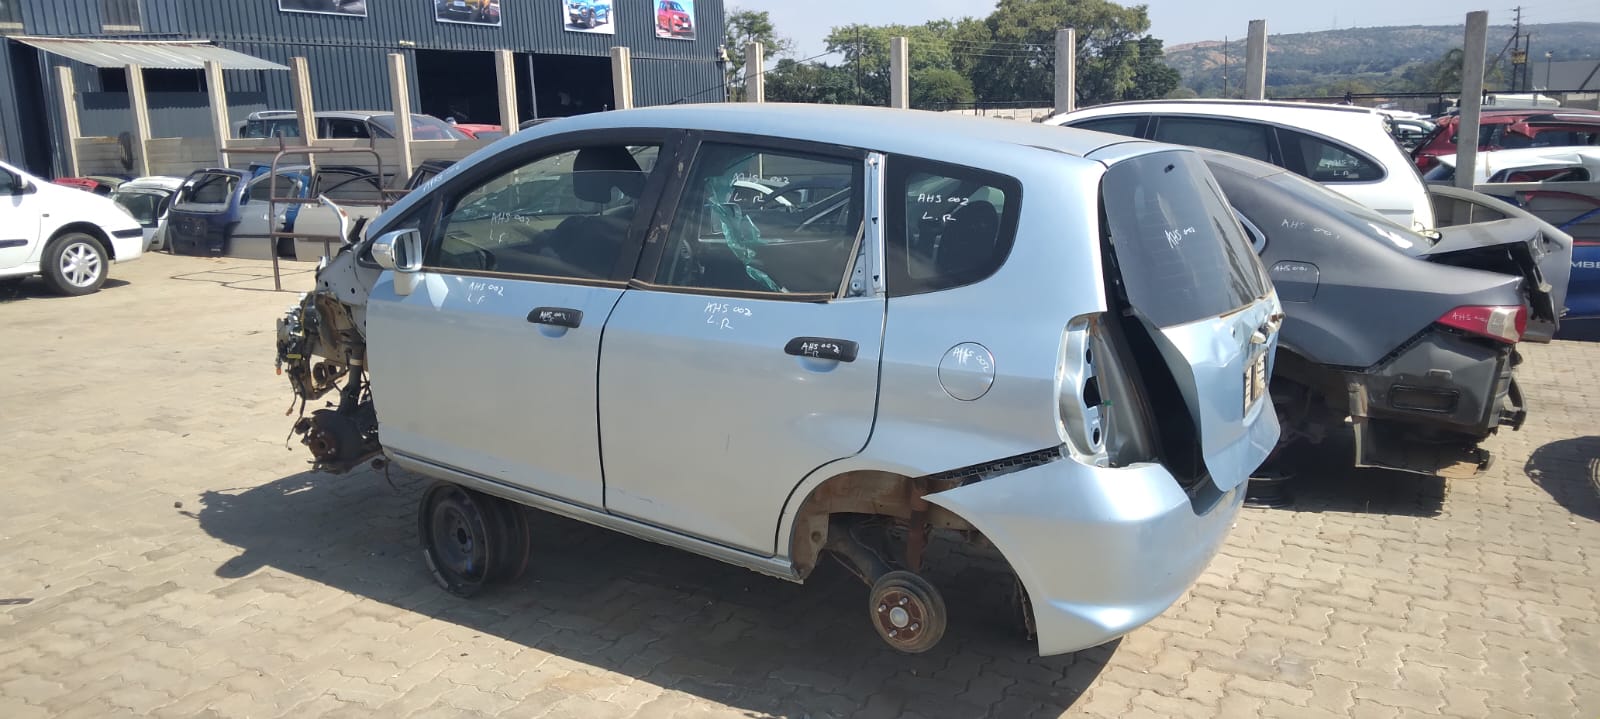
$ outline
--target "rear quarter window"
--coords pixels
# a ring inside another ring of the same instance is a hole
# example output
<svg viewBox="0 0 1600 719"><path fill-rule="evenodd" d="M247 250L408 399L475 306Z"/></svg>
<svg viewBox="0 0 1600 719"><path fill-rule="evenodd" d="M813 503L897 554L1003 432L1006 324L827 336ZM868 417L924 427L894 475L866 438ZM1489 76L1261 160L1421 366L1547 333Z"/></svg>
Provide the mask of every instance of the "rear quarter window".
<svg viewBox="0 0 1600 719"><path fill-rule="evenodd" d="M1373 182L1383 179L1386 173L1380 165L1349 148L1306 134L1280 128L1278 132L1286 167L1294 172L1317 182L1338 183Z"/></svg>
<svg viewBox="0 0 1600 719"><path fill-rule="evenodd" d="M1136 310L1160 327L1170 327L1232 312L1266 294L1267 282L1250 243L1205 164L1193 152L1169 151L1128 159L1109 168L1101 184L1106 239L1128 301Z"/></svg>
<svg viewBox="0 0 1600 719"><path fill-rule="evenodd" d="M1003 265L1013 246L1023 192L1020 183L1013 178L985 170L918 159L896 157L889 161L887 183L888 222L886 228L887 289L892 297L932 292L975 283L993 275Z"/></svg>

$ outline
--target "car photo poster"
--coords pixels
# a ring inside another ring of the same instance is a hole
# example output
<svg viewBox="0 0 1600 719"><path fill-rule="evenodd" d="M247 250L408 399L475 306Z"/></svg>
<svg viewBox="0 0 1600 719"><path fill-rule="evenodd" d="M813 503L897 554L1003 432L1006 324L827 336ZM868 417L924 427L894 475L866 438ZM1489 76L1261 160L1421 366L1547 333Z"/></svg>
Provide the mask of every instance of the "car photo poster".
<svg viewBox="0 0 1600 719"><path fill-rule="evenodd" d="M493 26L501 26L501 0L427 0L433 3L437 22Z"/></svg>
<svg viewBox="0 0 1600 719"><path fill-rule="evenodd" d="M564 29L568 31L611 35L615 34L614 0L555 0L563 6Z"/></svg>
<svg viewBox="0 0 1600 719"><path fill-rule="evenodd" d="M696 28L694 6L694 0L654 0L656 15L656 36L660 38L694 40L696 36Z"/></svg>
<svg viewBox="0 0 1600 719"><path fill-rule="evenodd" d="M366 17L368 0L278 0L278 5L280 12L293 12L336 15L354 17Z"/></svg>

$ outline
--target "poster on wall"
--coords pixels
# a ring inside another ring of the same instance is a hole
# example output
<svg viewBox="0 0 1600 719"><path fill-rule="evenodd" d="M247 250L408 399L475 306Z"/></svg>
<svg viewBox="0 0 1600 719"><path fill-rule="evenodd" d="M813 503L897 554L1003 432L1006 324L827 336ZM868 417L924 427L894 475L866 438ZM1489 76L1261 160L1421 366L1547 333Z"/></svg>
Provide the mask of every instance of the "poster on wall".
<svg viewBox="0 0 1600 719"><path fill-rule="evenodd" d="M654 0L656 8L656 37L661 38L694 40L696 36L694 0Z"/></svg>
<svg viewBox="0 0 1600 719"><path fill-rule="evenodd" d="M436 20L441 22L493 26L501 26L501 0L430 0L434 4Z"/></svg>
<svg viewBox="0 0 1600 719"><path fill-rule="evenodd" d="M565 26L566 31L615 35L615 25L613 12L614 0L558 0L565 8Z"/></svg>
<svg viewBox="0 0 1600 719"><path fill-rule="evenodd" d="M367 17L367 0L278 0L279 12L295 12L338 15L356 17Z"/></svg>

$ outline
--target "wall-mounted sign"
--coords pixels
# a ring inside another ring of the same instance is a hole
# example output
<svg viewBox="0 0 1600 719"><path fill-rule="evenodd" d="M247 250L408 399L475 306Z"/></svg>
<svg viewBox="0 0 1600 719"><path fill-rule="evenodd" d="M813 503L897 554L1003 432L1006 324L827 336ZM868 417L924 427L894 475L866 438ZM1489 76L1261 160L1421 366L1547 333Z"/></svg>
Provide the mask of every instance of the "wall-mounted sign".
<svg viewBox="0 0 1600 719"><path fill-rule="evenodd" d="M277 0L280 12L295 12L337 15L355 17L367 17L367 0Z"/></svg>
<svg viewBox="0 0 1600 719"><path fill-rule="evenodd" d="M493 26L501 26L501 0L429 0L434 4L436 20L441 22Z"/></svg>
<svg viewBox="0 0 1600 719"><path fill-rule="evenodd" d="M696 28L694 6L694 0L654 0L656 12L656 37L661 38L694 40L696 36Z"/></svg>
<svg viewBox="0 0 1600 719"><path fill-rule="evenodd" d="M615 34L614 0L556 0L564 6L564 26L567 31L602 34Z"/></svg>

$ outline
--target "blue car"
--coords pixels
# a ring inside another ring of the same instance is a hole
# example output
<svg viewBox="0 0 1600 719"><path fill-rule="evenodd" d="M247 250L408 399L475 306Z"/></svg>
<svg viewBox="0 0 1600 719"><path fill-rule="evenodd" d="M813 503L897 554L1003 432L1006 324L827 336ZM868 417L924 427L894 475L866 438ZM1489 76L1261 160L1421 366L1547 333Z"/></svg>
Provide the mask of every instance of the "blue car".
<svg viewBox="0 0 1600 719"><path fill-rule="evenodd" d="M568 24L588 28L593 28L599 25L609 23L611 6L610 1L592 0L568 0L567 5Z"/></svg>
<svg viewBox="0 0 1600 719"><path fill-rule="evenodd" d="M273 231L302 232L308 236L339 234L340 220L337 211L325 206L281 203L275 220L271 217L272 175L270 166L255 164L248 169L212 168L196 171L186 179L175 198L167 218L166 237L172 252L179 255L222 256L269 259L275 254L282 257L296 257L294 239L280 236L275 242L268 239ZM332 199L371 202L382 198L382 185L371 171L353 167L322 167L314 177L305 166L279 168L276 192L280 198L310 198L324 195Z"/></svg>

